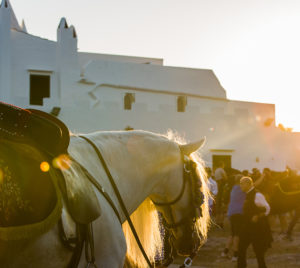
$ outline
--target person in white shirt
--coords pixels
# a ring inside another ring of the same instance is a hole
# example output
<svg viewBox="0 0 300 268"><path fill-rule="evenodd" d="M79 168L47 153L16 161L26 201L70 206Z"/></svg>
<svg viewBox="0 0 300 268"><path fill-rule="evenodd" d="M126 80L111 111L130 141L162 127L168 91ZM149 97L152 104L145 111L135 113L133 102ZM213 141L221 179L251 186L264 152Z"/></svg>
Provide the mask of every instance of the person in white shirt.
<svg viewBox="0 0 300 268"><path fill-rule="evenodd" d="M244 223L244 227L241 233L238 254L238 268L243 268L247 266L246 259L246 255L247 249L251 243L255 252L259 268L263 268L267 267L265 261L264 255L267 250L271 245L272 241L272 236L267 217L270 212L270 207L264 196L260 193L255 190L252 179L249 177L242 177L240 181L240 186L242 191L246 193L246 197L243 208Z"/></svg>

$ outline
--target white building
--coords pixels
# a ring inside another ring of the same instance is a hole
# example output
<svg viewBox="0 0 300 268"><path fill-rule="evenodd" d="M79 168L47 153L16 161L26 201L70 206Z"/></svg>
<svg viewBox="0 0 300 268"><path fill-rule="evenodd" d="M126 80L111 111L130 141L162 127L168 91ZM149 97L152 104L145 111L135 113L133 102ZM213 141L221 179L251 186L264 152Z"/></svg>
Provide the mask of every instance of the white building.
<svg viewBox="0 0 300 268"><path fill-rule="evenodd" d="M288 165L294 168L300 166L297 160L299 135L282 131L275 127L275 105L269 104L233 101L226 98L226 93L212 70L182 68L163 66L163 59L111 55L77 52L77 35L74 27L68 25L65 19L61 19L57 31L57 42L30 35L27 31L24 23L20 26L15 16L9 0L2 0L0 11L0 100L23 107L39 109L56 114L74 132L89 132L97 130L120 130L129 126L136 129L143 129L165 134L170 128L191 141L207 136L207 142L202 155L209 166L221 158L234 168L247 169L268 167L275 170L282 170Z"/></svg>

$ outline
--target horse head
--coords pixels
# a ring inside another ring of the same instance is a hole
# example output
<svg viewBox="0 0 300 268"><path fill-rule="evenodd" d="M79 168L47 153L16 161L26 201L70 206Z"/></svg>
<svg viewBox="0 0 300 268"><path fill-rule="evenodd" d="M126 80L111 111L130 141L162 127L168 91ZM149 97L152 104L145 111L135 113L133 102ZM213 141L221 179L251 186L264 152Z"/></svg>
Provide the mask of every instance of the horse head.
<svg viewBox="0 0 300 268"><path fill-rule="evenodd" d="M163 195L153 200L154 203L163 216L164 225L171 235L170 238L172 247L176 249L179 255L189 256L198 251L201 244L205 238L206 234L209 217L206 201L208 196L204 170L200 160L191 154L197 150L204 144L205 138L197 142L179 146L180 152L177 163L170 171L168 175L168 184Z"/></svg>

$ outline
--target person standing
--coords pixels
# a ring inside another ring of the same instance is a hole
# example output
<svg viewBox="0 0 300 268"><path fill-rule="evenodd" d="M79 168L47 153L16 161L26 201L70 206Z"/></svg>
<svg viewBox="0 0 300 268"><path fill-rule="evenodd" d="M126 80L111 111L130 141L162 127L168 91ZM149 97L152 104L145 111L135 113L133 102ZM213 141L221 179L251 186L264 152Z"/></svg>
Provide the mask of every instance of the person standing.
<svg viewBox="0 0 300 268"><path fill-rule="evenodd" d="M255 253L259 268L263 268L267 267L265 261L265 253L271 245L272 241L272 236L267 217L270 211L270 207L266 200L264 196L255 189L253 183L252 179L249 177L243 177L240 181L240 186L242 191L246 193L246 197L243 208L244 222L244 227L241 233L240 238L238 254L238 268L243 268L247 266L246 257L247 249L251 243Z"/></svg>
<svg viewBox="0 0 300 268"><path fill-rule="evenodd" d="M235 184L232 189L230 195L230 200L227 215L229 219L231 230L231 235L228 239L226 246L221 255L223 257L229 257L229 252L231 248L233 250L232 261L237 261L238 257L238 249L239 239L243 225L244 221L243 220L243 207L246 195L241 189L239 183L240 179L244 176L240 174L236 174L234 180L235 178Z"/></svg>
<svg viewBox="0 0 300 268"><path fill-rule="evenodd" d="M225 185L227 181L227 175L224 169L225 165L224 162L220 162L216 169L214 173L215 181L217 182L218 188L218 193L216 197L216 224L223 228L224 215L223 210L223 197Z"/></svg>

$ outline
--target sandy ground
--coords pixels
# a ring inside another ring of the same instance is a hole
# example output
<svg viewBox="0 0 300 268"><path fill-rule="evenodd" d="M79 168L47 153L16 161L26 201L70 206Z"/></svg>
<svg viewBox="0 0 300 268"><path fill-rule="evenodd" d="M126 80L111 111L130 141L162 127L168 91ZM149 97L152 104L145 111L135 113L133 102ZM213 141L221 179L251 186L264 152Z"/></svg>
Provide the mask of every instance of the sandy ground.
<svg viewBox="0 0 300 268"><path fill-rule="evenodd" d="M297 224L293 235L293 241L289 241L283 238L283 236L279 234L279 225L276 221L272 229L274 230L273 235L274 241L271 249L269 249L266 255L266 261L268 268L293 268L300 267L300 223ZM216 227L212 227L209 233L207 243L203 246L198 255L194 260L192 267L199 267L204 268L208 267L223 268L236 267L236 262L232 262L231 259L223 258L221 257L221 253L226 243L229 232L228 222L227 221L223 230ZM251 268L257 267L256 259L251 247L248 248L248 267ZM179 258L175 260L175 264L168 267L173 268L178 268L180 263L182 265L183 259Z"/></svg>

